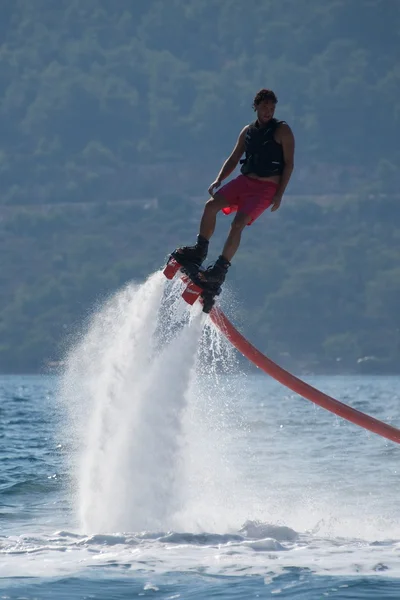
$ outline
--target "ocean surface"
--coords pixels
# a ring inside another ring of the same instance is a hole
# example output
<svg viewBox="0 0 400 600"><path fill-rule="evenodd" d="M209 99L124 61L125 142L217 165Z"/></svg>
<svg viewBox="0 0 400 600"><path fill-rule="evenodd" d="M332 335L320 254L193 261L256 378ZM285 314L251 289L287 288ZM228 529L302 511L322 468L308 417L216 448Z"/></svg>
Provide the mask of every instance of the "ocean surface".
<svg viewBox="0 0 400 600"><path fill-rule="evenodd" d="M260 373L247 374L236 354L196 308L190 309L181 301L178 288L155 273L144 285L130 285L94 311L80 333L66 348L64 372L51 376L0 376L0 599L125 599L138 598L193 599L275 598L290 599L400 599L400 591L399 446L342 420L307 401ZM400 426L400 377L306 377L307 381L344 402L389 423Z"/></svg>

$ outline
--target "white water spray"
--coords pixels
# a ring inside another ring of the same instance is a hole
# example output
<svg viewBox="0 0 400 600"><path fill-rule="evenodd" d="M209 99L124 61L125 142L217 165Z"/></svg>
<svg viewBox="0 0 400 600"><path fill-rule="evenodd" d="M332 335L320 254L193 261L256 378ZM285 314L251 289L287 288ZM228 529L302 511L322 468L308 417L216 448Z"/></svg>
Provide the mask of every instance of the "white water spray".
<svg viewBox="0 0 400 600"><path fill-rule="evenodd" d="M152 531L218 529L216 513L209 508L219 506L218 513L226 513L230 483L234 476L221 436L229 418L228 391L217 373L230 368L232 357L227 345L211 326L205 327L206 318L199 306L189 309L180 298L181 283L167 283L161 273L155 273L141 286L130 285L116 295L93 317L87 332L69 354L63 382L64 396L69 404L70 420L78 458L76 469L76 500L81 528L89 532L148 530Z"/></svg>

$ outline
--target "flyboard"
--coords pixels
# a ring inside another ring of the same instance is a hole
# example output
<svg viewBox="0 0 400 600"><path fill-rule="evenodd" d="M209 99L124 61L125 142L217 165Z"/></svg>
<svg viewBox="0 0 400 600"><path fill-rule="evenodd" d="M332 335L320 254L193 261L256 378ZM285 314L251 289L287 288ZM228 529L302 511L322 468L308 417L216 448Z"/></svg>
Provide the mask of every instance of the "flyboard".
<svg viewBox="0 0 400 600"><path fill-rule="evenodd" d="M171 255L163 273L170 280L179 272L181 278L187 286L181 296L188 304L193 305L198 299L203 305L203 312L209 313L213 323L238 351L256 366L285 386L304 398L344 419L394 442L400 444L400 430L392 426L347 405L324 393L300 379L278 365L262 353L245 338L234 326L218 306L214 306L216 297L220 294L221 289L208 289L197 276L198 269L192 270L179 264L176 256Z"/></svg>

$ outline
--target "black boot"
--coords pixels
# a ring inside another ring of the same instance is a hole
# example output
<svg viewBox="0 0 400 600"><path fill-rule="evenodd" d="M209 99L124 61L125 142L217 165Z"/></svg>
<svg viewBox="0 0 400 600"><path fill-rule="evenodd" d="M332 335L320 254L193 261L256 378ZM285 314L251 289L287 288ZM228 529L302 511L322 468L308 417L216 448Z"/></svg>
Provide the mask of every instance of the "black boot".
<svg viewBox="0 0 400 600"><path fill-rule="evenodd" d="M206 270L199 275L200 280L205 282L213 286L217 287L221 286L225 279L228 269L231 264L227 259L220 255L214 265L210 265Z"/></svg>
<svg viewBox="0 0 400 600"><path fill-rule="evenodd" d="M183 266L189 265L193 265L199 268L207 257L209 241L205 238L199 234L197 237L197 243L193 246L186 246L178 248L171 255Z"/></svg>

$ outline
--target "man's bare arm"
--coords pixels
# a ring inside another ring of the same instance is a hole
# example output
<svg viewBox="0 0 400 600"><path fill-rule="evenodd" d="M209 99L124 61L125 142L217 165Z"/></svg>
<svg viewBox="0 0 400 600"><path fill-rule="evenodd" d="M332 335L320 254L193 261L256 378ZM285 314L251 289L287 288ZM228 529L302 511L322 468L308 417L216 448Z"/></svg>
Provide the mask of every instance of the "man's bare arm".
<svg viewBox="0 0 400 600"><path fill-rule="evenodd" d="M248 128L246 125L240 133L238 139L234 148L231 154L225 162L216 180L222 181L228 177L235 169L239 162L245 150L245 138Z"/></svg>
<svg viewBox="0 0 400 600"><path fill-rule="evenodd" d="M209 191L210 195L213 195L213 191L220 186L221 182L225 179L234 171L238 164L245 150L245 139L248 128L248 124L242 130L239 135L238 139L234 148L232 152L228 158L224 163L218 175L216 180L212 183L208 191Z"/></svg>
<svg viewBox="0 0 400 600"><path fill-rule="evenodd" d="M280 181L275 196L282 197L289 181L294 168L294 163L295 141L293 133L288 124L282 124L279 130L279 140L282 146L284 161L284 166Z"/></svg>

